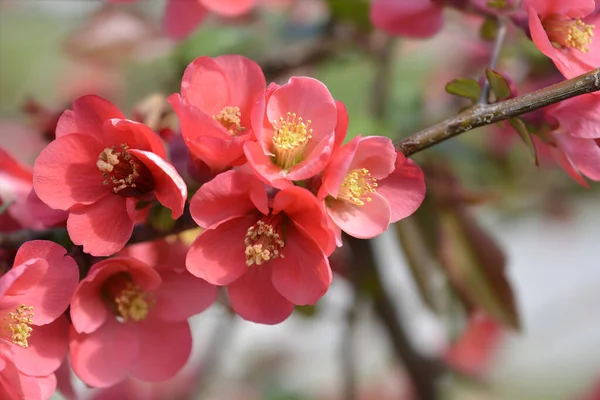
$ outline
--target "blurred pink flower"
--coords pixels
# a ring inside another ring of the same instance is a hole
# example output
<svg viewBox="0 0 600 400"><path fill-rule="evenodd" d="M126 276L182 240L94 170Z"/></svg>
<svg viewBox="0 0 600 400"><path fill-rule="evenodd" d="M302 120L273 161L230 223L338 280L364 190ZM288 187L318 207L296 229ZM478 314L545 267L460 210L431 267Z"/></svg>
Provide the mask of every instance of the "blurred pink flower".
<svg viewBox="0 0 600 400"><path fill-rule="evenodd" d="M335 224L348 234L360 238L372 238L384 232L389 224L411 215L421 204L425 195L425 185L423 173L418 166L395 150L392 141L388 138L378 136L366 137L357 137L336 151L324 173L318 197L323 201L326 211Z"/></svg>
<svg viewBox="0 0 600 400"><path fill-rule="evenodd" d="M252 126L257 142L249 141L245 143L244 149L249 165L262 180L270 185L280 189L293 186L292 181L300 181L313 177L322 172L330 158L335 140L334 131L337 124L338 115L336 103L326 86L318 80L307 77L291 77L287 83L281 86L272 84L268 87L264 107L256 107L252 117Z"/></svg>
<svg viewBox="0 0 600 400"><path fill-rule="evenodd" d="M53 208L69 211L67 228L73 243L84 246L84 251L97 256L107 256L121 250L131 235L135 220L135 209L138 201L156 199L171 210L175 219L181 216L187 194L187 187L172 165L165 161L165 148L158 135L144 125L126 119L116 107L105 99L92 95L79 98L73 104L73 110L67 110L60 118L56 132L57 138L44 149L36 161L34 168L33 186L40 199Z"/></svg>
<svg viewBox="0 0 600 400"><path fill-rule="evenodd" d="M25 374L20 371L15 363L14 355L10 346L0 342L0 397L4 400L47 400L51 398L55 391L56 387L56 378L53 373L45 376L33 376Z"/></svg>
<svg viewBox="0 0 600 400"><path fill-rule="evenodd" d="M523 0L523 7L528 12L530 30L532 39L541 52L552 59L558 69L568 79L597 68L600 64L600 23L600 13L595 14L595 0Z"/></svg>
<svg viewBox="0 0 600 400"><path fill-rule="evenodd" d="M174 94L169 97L169 101L180 118L182 134L193 156L203 161L216 173L244 162L243 144L252 137L251 117L253 107L264 95L266 83L261 69L256 63L244 57L236 55L227 55L214 58L206 57L197 57L185 70L181 86L181 94Z"/></svg>
<svg viewBox="0 0 600 400"><path fill-rule="evenodd" d="M269 201L265 186L254 176L238 171L228 171L220 175L200 188L191 201L191 214L200 226L207 227L192 244L186 260L187 268L191 273L216 285L227 285L232 308L244 319L265 324L275 324L284 320L291 314L294 305L315 304L326 292L331 282L331 272L327 256L333 252L335 245L333 233L328 229L326 219L318 200L306 189L293 186L278 192Z"/></svg>
<svg viewBox="0 0 600 400"><path fill-rule="evenodd" d="M434 35L443 27L443 6L442 1L436 0L372 0L370 11L371 22L378 28L392 35L416 38L426 38Z"/></svg>
<svg viewBox="0 0 600 400"><path fill-rule="evenodd" d="M209 307L216 299L217 291L215 287L184 272L178 272L167 264L155 269L147 264L129 257L118 257L102 261L94 265L85 279L81 281L73 297L71 309L72 328L70 338L70 351L72 367L77 376L89 385L96 387L109 387L125 379L128 374L145 381L161 381L173 376L185 365L191 350L191 333L187 319Z"/></svg>

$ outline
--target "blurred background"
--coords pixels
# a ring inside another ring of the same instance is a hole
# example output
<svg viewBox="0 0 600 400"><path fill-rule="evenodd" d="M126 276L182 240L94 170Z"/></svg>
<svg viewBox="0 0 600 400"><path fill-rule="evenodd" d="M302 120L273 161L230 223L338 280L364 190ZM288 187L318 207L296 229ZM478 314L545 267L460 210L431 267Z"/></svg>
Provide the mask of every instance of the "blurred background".
<svg viewBox="0 0 600 400"><path fill-rule="evenodd" d="M590 395L600 379L600 268L597 252L600 222L598 185L584 190L542 155L538 168L517 135L495 125L469 132L413 157L427 174L428 198L419 212L373 241L371 247L381 281L409 343L419 357L435 359L445 368L440 383L444 399L599 399ZM174 41L164 34L161 23L165 1L111 2L96 0L4 0L0 4L0 145L30 166L52 136L57 117L78 96L94 92L109 99L128 115L155 112L157 124L171 124L164 97L179 90L182 73L190 61L201 55L243 54L261 64L268 81L284 82L292 75L308 75L325 82L334 97L346 103L350 118L347 141L356 135L384 135L398 140L458 112L467 103L445 92L446 82L458 77L479 79L487 65L493 44L479 35L483 19L447 10L444 29L428 40L393 39L371 28L368 15L368 0L264 0L248 14L231 19L210 14L187 39ZM408 399L415 398L406 366L412 360L400 359L389 329L369 296L356 292L342 253L331 290L316 306L299 308L288 321L276 326L261 326L233 317L219 304L194 318L195 348L188 366L174 381L146 387L148 399L165 392L163 399ZM505 305L519 331L478 318L477 307L464 299L448 272L454 262L443 255L475 248L474 269L503 271L499 280L482 278L481 290L494 296L507 281L513 289L497 296ZM522 31L511 26L498 68L524 92L558 79L552 63L539 54ZM86 398L125 399L123 394L90 390L75 382L75 386ZM459 201L444 201L449 190ZM463 241L446 239L461 232Z"/></svg>

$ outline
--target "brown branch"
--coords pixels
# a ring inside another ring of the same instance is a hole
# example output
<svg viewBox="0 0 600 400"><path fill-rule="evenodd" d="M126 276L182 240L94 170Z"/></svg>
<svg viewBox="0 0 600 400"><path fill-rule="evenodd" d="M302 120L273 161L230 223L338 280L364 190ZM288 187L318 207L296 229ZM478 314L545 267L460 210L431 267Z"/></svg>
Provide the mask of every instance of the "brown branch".
<svg viewBox="0 0 600 400"><path fill-rule="evenodd" d="M570 98L600 90L600 67L589 72L546 88L493 104L477 104L454 117L449 118L435 125L414 134L402 140L396 144L396 148L407 156L414 154L464 132L483 126L488 125L548 106Z"/></svg>

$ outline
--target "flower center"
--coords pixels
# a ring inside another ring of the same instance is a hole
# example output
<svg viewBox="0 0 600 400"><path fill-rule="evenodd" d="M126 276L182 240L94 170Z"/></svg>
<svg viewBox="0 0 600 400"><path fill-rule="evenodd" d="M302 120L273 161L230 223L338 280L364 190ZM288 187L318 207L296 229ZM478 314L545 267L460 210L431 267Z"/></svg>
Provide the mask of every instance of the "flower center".
<svg viewBox="0 0 600 400"><path fill-rule="evenodd" d="M365 202L369 202L373 200L368 195L376 192L377 184L377 179L372 177L368 169L363 168L361 169L355 169L350 171L345 177L343 181L339 193L337 197L359 206L364 206Z"/></svg>
<svg viewBox="0 0 600 400"><path fill-rule="evenodd" d="M104 178L103 184L112 187L114 193L127 197L138 196L151 191L155 185L151 174L147 167L128 152L129 147L125 142L121 146L121 152L117 151L116 147L106 148L99 154L96 164L97 168L101 171Z"/></svg>
<svg viewBox="0 0 600 400"><path fill-rule="evenodd" d="M553 14L544 20L543 26L547 33L550 40L556 48L573 48L585 53L590 51L589 46L592 42L594 25L587 25L579 19L571 19L561 15Z"/></svg>
<svg viewBox="0 0 600 400"><path fill-rule="evenodd" d="M13 311L8 312L4 317L1 324L2 328L0 332L0 337L8 340L15 344L24 348L28 347L28 339L31 335L32 330L31 326L34 315L32 306L26 306L22 304Z"/></svg>
<svg viewBox="0 0 600 400"><path fill-rule="evenodd" d="M213 115L212 118L218 121L232 136L236 136L247 128L241 126L241 110L237 107L228 107L223 108L218 115Z"/></svg>
<svg viewBox="0 0 600 400"><path fill-rule="evenodd" d="M272 123L275 131L272 141L275 155L275 163L285 171L297 164L302 160L303 154L308 142L312 137L312 129L309 129L311 119L304 122L302 118L293 113L288 112L285 121L282 116L278 121L274 120Z"/></svg>
<svg viewBox="0 0 600 400"><path fill-rule="evenodd" d="M258 221L248 229L245 238L246 249L245 250L246 262L247 266L260 265L268 261L279 257L284 258L282 251L285 244L282 238L280 227L281 217L270 215Z"/></svg>
<svg viewBox="0 0 600 400"><path fill-rule="evenodd" d="M143 321L147 317L150 310L154 305L155 301L151 294L143 291L141 287L133 283L128 273L118 273L107 280L104 285L104 296L112 308L115 315L124 322L131 320L138 322Z"/></svg>

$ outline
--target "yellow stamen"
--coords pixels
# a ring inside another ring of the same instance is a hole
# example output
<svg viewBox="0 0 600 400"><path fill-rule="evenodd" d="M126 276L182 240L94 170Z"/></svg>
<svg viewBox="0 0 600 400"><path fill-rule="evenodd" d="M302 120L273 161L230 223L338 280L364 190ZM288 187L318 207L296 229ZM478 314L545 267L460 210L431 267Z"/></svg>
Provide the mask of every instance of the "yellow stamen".
<svg viewBox="0 0 600 400"><path fill-rule="evenodd" d="M371 175L368 169L363 168L349 171L343 181L338 195L338 199L342 199L352 203L358 206L364 206L365 202L369 202L373 199L368 195L376 192L377 184L376 178L371 177Z"/></svg>
<svg viewBox="0 0 600 400"><path fill-rule="evenodd" d="M572 19L559 15L551 15L543 21L543 25L551 42L558 48L572 48L580 51L585 54L590 51L589 45L592 43L594 25L587 25L580 19Z"/></svg>
<svg viewBox="0 0 600 400"><path fill-rule="evenodd" d="M278 224L272 219L267 218L266 221L260 220L248 229L245 238L246 250L245 248L246 263L249 267L254 264L260 265L268 261L279 257L285 258L281 250L285 245L280 234L276 228Z"/></svg>
<svg viewBox="0 0 600 400"><path fill-rule="evenodd" d="M274 120L272 123L275 132L272 140L273 146L273 152L275 155L275 163L285 171L297 164L302 160L303 154L308 142L312 137L312 129L308 129L312 120L303 121L302 117L297 117L296 113L292 113L288 112L285 121L282 116L278 121Z"/></svg>
<svg viewBox="0 0 600 400"><path fill-rule="evenodd" d="M131 282L127 282L119 294L114 300L118 313L126 323L130 319L138 322L144 320L147 316L150 309L154 304L154 301L149 294L144 292L139 286L134 284Z"/></svg>
<svg viewBox="0 0 600 400"><path fill-rule="evenodd" d="M246 128L241 125L241 110L237 107L228 107L223 108L218 115L213 115L212 118L216 120L233 136L237 136L241 132L243 132Z"/></svg>
<svg viewBox="0 0 600 400"><path fill-rule="evenodd" d="M114 193L121 194L127 196L146 193L152 189L153 182L151 174L146 167L128 152L129 147L126 143L122 143L120 152L117 151L116 147L106 148L99 154L96 165L104 178L103 184L107 186L112 186Z"/></svg>
<svg viewBox="0 0 600 400"><path fill-rule="evenodd" d="M4 335L0 335L8 339L13 343L24 348L28 347L28 339L31 335L32 330L32 319L34 315L32 306L26 306L23 303L12 312L9 312L4 318L5 323L4 326Z"/></svg>

